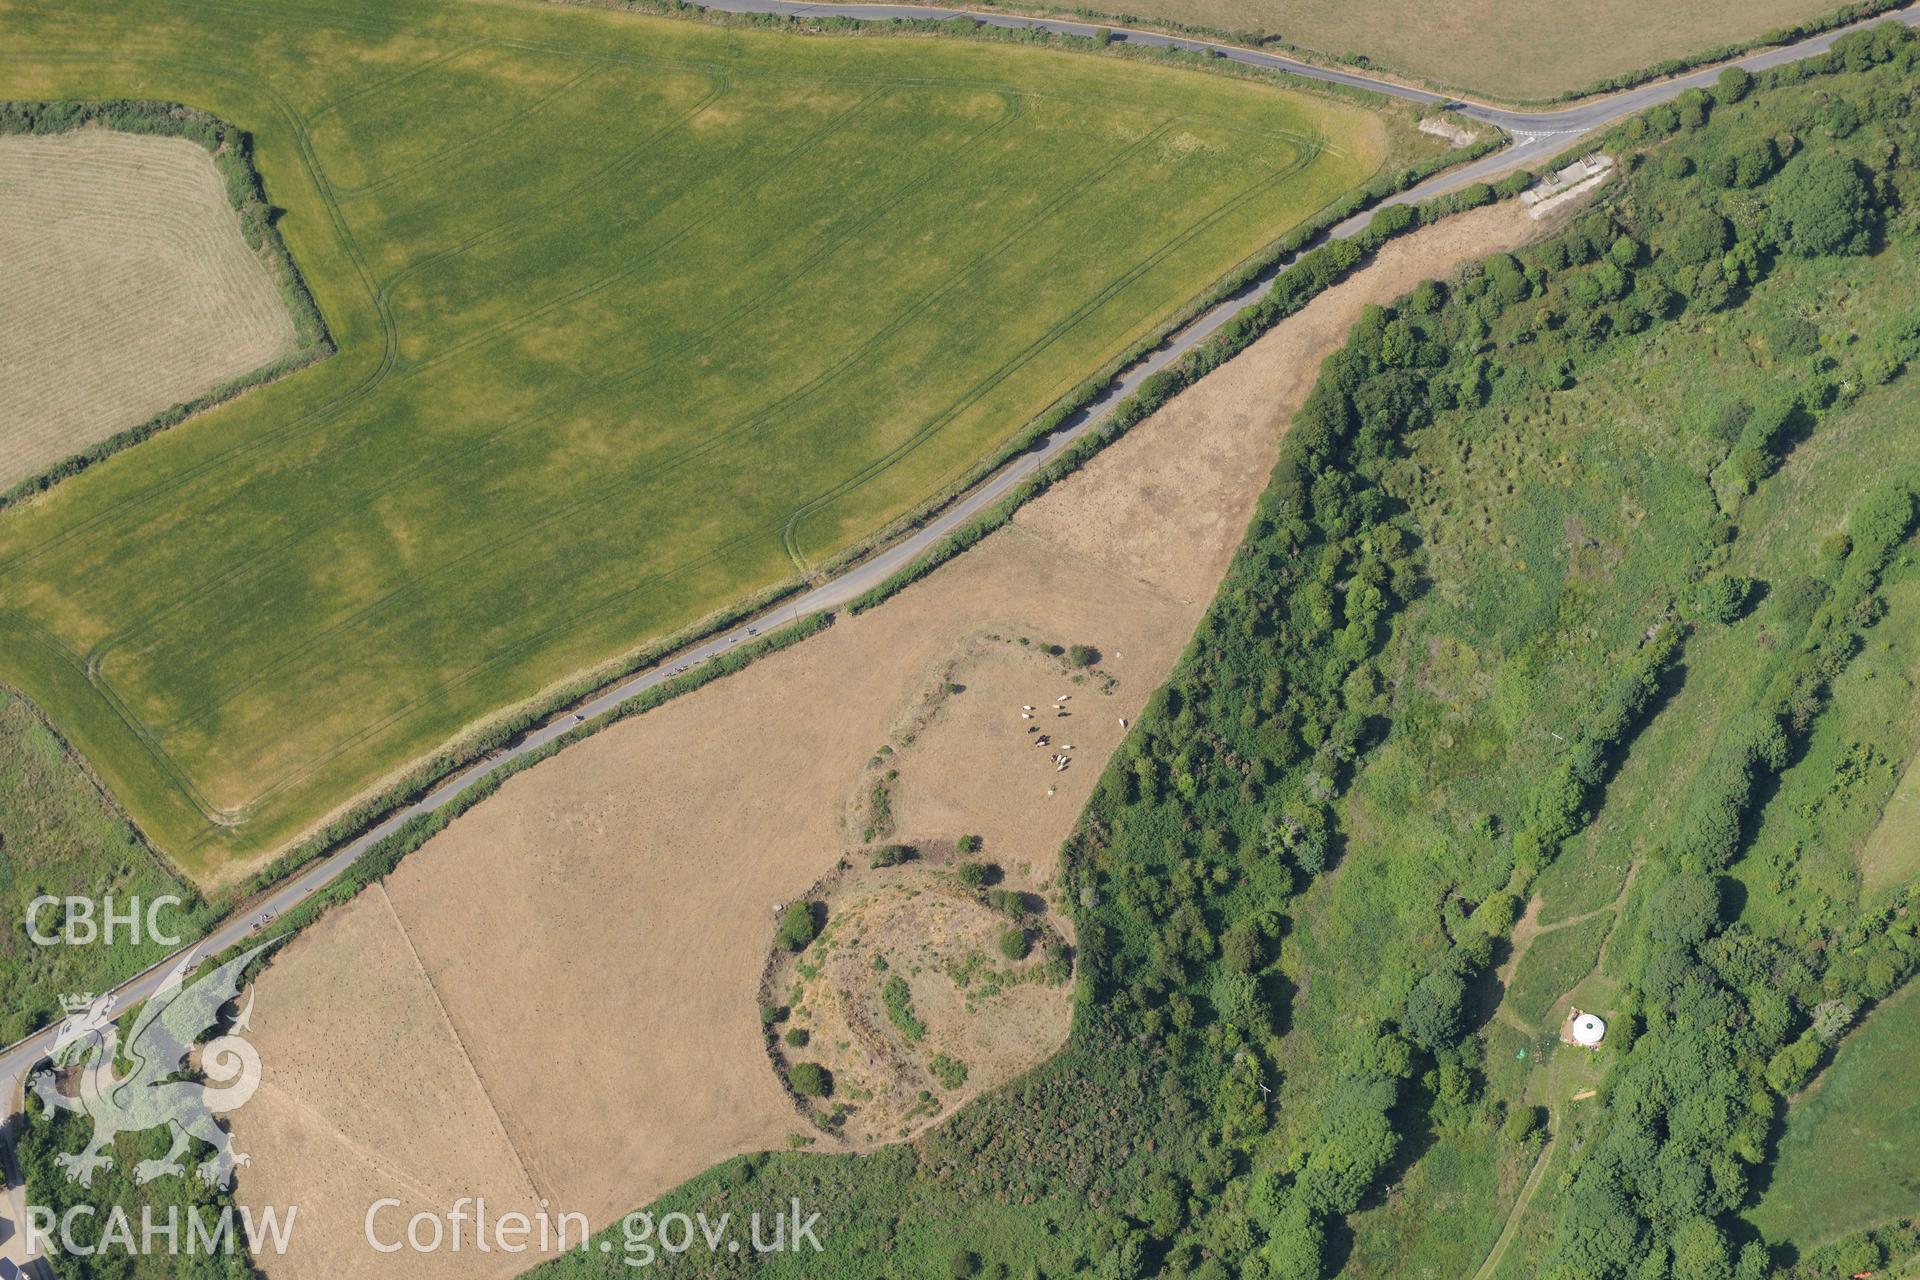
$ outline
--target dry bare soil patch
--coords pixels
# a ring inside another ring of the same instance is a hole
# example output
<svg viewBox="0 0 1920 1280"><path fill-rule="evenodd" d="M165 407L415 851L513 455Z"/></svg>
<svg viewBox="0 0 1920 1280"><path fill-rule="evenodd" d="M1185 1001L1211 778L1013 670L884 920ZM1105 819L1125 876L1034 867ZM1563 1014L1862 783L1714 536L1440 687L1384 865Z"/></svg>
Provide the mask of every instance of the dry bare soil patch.
<svg viewBox="0 0 1920 1280"><path fill-rule="evenodd" d="M1273 463L1281 428L1365 303L1384 301L1472 256L1517 244L1540 230L1515 206L1493 206L1392 243L1365 272L1327 293L1024 510L1014 523L885 605L646 715L613 727L518 777L403 863L391 877L306 932L261 979L255 1017L266 1087L233 1121L240 1146L257 1157L239 1182L242 1201L303 1205L294 1253L264 1262L271 1276L507 1276L525 1268L525 1256L371 1254L360 1241L369 1190L444 1211L443 1187L509 1202L532 1193L603 1225L726 1156L811 1135L769 1064L757 1000L779 905L804 893L860 842L846 800L874 777L869 760L911 732L888 793L900 841L980 833L992 858L1043 885L1108 756L1187 640L1239 539ZM995 635L1098 647L1102 675L1072 686L1071 767L1055 772L1017 719L1029 671L1063 679L980 639ZM959 659L966 688L920 719ZM1065 1038L1064 1013L1033 1052L1044 1057Z"/></svg>
<svg viewBox="0 0 1920 1280"><path fill-rule="evenodd" d="M188 140L89 129L61 135L0 137L0 490L118 433L293 351L297 334L264 260L248 247L212 159L204 148Z"/></svg>

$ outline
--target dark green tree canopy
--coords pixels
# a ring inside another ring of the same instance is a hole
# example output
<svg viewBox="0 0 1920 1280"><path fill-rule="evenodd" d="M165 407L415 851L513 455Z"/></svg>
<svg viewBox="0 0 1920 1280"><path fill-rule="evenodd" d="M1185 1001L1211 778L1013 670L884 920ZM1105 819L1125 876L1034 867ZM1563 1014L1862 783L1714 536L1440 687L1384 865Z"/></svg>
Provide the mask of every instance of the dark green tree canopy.
<svg viewBox="0 0 1920 1280"><path fill-rule="evenodd" d="M1787 169L1773 189L1773 232L1783 248L1801 257L1863 253L1869 246L1877 222L1878 202L1865 174L1857 162L1843 155L1822 151Z"/></svg>

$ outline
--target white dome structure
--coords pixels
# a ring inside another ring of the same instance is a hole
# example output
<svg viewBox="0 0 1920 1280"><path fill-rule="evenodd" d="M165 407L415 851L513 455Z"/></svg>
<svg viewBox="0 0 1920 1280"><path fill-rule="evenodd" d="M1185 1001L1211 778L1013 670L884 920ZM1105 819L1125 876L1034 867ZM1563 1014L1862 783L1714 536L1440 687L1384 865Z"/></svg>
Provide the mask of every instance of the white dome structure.
<svg viewBox="0 0 1920 1280"><path fill-rule="evenodd" d="M1572 1018L1571 1032L1574 1043L1586 1047L1593 1047L1600 1044L1606 1032L1606 1024L1603 1019L1590 1013L1578 1013Z"/></svg>

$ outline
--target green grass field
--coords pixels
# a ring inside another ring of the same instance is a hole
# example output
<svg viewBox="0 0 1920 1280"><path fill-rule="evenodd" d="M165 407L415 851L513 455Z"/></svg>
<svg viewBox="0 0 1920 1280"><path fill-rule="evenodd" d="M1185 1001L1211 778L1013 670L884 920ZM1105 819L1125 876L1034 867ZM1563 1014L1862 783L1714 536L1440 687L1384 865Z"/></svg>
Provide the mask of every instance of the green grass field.
<svg viewBox="0 0 1920 1280"><path fill-rule="evenodd" d="M1887 614L1833 690L1833 703L1811 736L1805 754L1784 773L1747 855L1731 869L1744 891L1743 916L1756 930L1809 937L1821 926L1842 920L1856 905L1883 904L1887 891L1913 881L1911 846L1904 841L1891 842L1909 859L1904 876L1899 862L1880 854L1883 880L1866 893L1859 865L1885 818L1897 827L1905 817L1904 805L1895 804L1896 787L1905 764L1920 745L1920 698L1915 698L1914 677L1920 674L1920 581L1910 573L1886 589Z"/></svg>
<svg viewBox="0 0 1920 1280"><path fill-rule="evenodd" d="M1593 917L1537 935L1521 959L1504 997L1517 1017L1540 1033L1558 1033L1567 1013L1562 999L1593 969L1614 922L1613 913L1603 911Z"/></svg>
<svg viewBox="0 0 1920 1280"><path fill-rule="evenodd" d="M281 227L342 348L336 358L172 431L0 518L0 671L49 712L162 849L203 882L233 875L481 718L799 573L922 503L1233 266L1374 173L1390 150L1383 119L1356 105L1196 72L1054 51L937 40L798 38L569 7L412 1L319 9L180 1L131 12L1 3L0 98L135 97L190 102L250 129Z"/></svg>
<svg viewBox="0 0 1920 1280"><path fill-rule="evenodd" d="M1920 756L1908 765L1885 809L1881 821L1864 844L1857 860L1864 893L1875 894L1920 877L1920 838L1916 838L1914 822L1920 804Z"/></svg>
<svg viewBox="0 0 1920 1280"><path fill-rule="evenodd" d="M205 908L190 888L173 879L58 738L24 700L0 690L0 915L9 925L0 931L0 1043L8 1043L60 1016L61 995L103 990L160 959L173 950L143 937L137 945L120 932L112 945L41 945L27 931L29 904L40 895L90 897L98 904L110 895L118 912L126 912L136 898L146 902L170 894L183 900L178 908L162 909L155 919L162 929L191 939L205 928ZM58 907L45 907L36 919L39 934L58 936L64 912Z"/></svg>
<svg viewBox="0 0 1920 1280"><path fill-rule="evenodd" d="M1790 1241L1804 1249L1855 1229L1911 1216L1920 1197L1920 1097L1913 1088L1915 1059L1920 1058L1920 991L1910 989L1883 1004L1843 1044L1813 1087L1790 1107L1770 1183L1749 1218L1770 1239Z"/></svg>

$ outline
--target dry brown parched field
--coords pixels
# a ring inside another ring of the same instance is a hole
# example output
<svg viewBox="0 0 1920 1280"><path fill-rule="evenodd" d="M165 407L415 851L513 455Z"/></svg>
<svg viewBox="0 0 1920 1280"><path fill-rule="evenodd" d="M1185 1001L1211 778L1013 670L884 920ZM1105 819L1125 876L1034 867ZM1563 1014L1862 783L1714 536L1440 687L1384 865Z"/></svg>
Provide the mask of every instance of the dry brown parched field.
<svg viewBox="0 0 1920 1280"><path fill-rule="evenodd" d="M1094 10L1278 37L1300 48L1333 57L1361 55L1380 68L1507 100L1541 99L1585 89L1597 81L1689 55L1752 40L1785 25L1820 17L1840 7L1835 0L1706 0L1657 6L1634 0L1592 0L1574 5L1551 0L1405 0L1356 4L1338 0L1092 0Z"/></svg>
<svg viewBox="0 0 1920 1280"><path fill-rule="evenodd" d="M88 129L62 135L0 137L0 491L89 447L285 355L296 346L296 331L263 259L247 245L210 154L191 140Z"/></svg>
<svg viewBox="0 0 1920 1280"><path fill-rule="evenodd" d="M381 1222L388 1235L420 1208L443 1213L454 1196L484 1194L494 1215L544 1200L602 1226L721 1159L809 1132L768 1064L757 995L773 939L773 905L804 894L865 836L848 821L879 746L911 737L889 790L895 840L934 843L978 833L993 858L1041 885L1129 720L1166 675L1218 583L1274 462L1280 430L1360 311L1466 259L1525 240L1539 228L1513 205L1478 210L1391 244L1365 272L1327 293L1024 510L1014 523L883 606L641 717L610 728L519 777L289 947L259 981L253 1023L265 1070L261 1093L232 1119L238 1146L256 1158L238 1184L243 1203L302 1205L294 1251L262 1262L274 1280L329 1276L504 1277L526 1269L526 1256L372 1254L361 1242L365 1206L383 1196L404 1202ZM1055 773L1017 718L1028 665L978 657L982 635L1096 645L1114 682L1073 684L1075 714L1048 727L1074 744L1072 767ZM923 714L959 659L974 684ZM1059 1047L1068 1019L1055 1017L1030 1052L1035 1060Z"/></svg>

